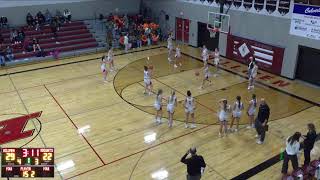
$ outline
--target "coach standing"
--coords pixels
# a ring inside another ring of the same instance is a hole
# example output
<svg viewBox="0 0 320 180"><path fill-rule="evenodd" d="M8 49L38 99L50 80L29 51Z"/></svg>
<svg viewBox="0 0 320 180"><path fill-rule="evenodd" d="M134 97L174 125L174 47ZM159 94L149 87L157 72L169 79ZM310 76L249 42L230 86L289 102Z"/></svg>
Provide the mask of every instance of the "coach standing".
<svg viewBox="0 0 320 180"><path fill-rule="evenodd" d="M187 180L200 180L203 173L206 166L205 162L202 156L197 155L196 152L196 148L194 147L192 148L190 148L185 155L181 158L181 162L187 165ZM190 153L191 155L191 157L187 159L187 157Z"/></svg>
<svg viewBox="0 0 320 180"><path fill-rule="evenodd" d="M257 143L258 144L263 144L265 137L265 133L267 128L267 124L269 119L270 112L270 108L269 107L265 101L266 100L262 98L260 103L258 115L255 122L255 125L257 133L256 137L258 138Z"/></svg>

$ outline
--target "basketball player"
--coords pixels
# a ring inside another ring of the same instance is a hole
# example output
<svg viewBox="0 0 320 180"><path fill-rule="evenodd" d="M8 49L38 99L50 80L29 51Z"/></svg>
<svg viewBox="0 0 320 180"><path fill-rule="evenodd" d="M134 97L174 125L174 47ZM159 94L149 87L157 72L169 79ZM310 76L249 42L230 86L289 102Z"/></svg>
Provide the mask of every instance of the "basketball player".
<svg viewBox="0 0 320 180"><path fill-rule="evenodd" d="M216 67L216 72L218 72L219 68L220 56L219 49L217 48L215 48L214 55L214 64Z"/></svg>
<svg viewBox="0 0 320 180"><path fill-rule="evenodd" d="M231 110L231 109L230 105L227 104L227 100L225 99L221 99L219 102L220 106L220 110L218 115L219 123L220 121L219 137L222 137L223 136L222 131L223 130L225 136L227 136L227 126L228 114Z"/></svg>
<svg viewBox="0 0 320 180"><path fill-rule="evenodd" d="M151 73L147 66L144 66L144 77L145 89L144 94L146 94L151 95L152 93L152 86L151 77Z"/></svg>
<svg viewBox="0 0 320 180"><path fill-rule="evenodd" d="M168 61L170 62L173 60L171 58L173 50L173 44L172 39L173 37L171 33L170 32L167 40L167 42L168 46L167 44L168 52Z"/></svg>
<svg viewBox="0 0 320 180"><path fill-rule="evenodd" d="M163 93L162 89L159 89L157 93L156 98L154 105L156 112L155 118L155 122L158 124L161 124L162 122L161 118L162 120L162 93Z"/></svg>
<svg viewBox="0 0 320 180"><path fill-rule="evenodd" d="M207 62L209 58L209 54L208 50L205 45L203 45L202 54L201 52L202 59L204 63L208 63Z"/></svg>
<svg viewBox="0 0 320 180"><path fill-rule="evenodd" d="M252 98L249 102L248 111L247 109L247 114L249 117L249 126L248 124L247 128L254 128L254 118L256 110L257 105L257 101L255 93L254 95L253 93Z"/></svg>
<svg viewBox="0 0 320 180"><path fill-rule="evenodd" d="M194 128L196 127L194 123L195 123L194 113L195 107L195 105L194 98L193 98L190 90L187 91L187 96L184 102L184 106L186 115L185 128L188 128L189 127L188 123L189 117L190 115L192 119L192 125L191 123L190 128Z"/></svg>
<svg viewBox="0 0 320 180"><path fill-rule="evenodd" d="M250 56L251 61L250 65L249 63L248 74L249 78L248 89L249 90L254 88L254 81L257 75L258 70L258 66L256 65L255 60L251 57Z"/></svg>
<svg viewBox="0 0 320 180"><path fill-rule="evenodd" d="M236 102L234 103L232 117L232 119L229 130L233 131L232 126L233 128L234 120L236 120L236 129L233 130L236 132L238 132L239 128L239 121L241 117L242 113L242 111L244 108L244 106L242 102L241 101L241 97L239 96L236 97Z"/></svg>
<svg viewBox="0 0 320 180"><path fill-rule="evenodd" d="M176 60L174 66L174 68L177 68L179 64L180 68L182 66L181 59L181 51L179 45L177 45L176 50L175 56Z"/></svg>
<svg viewBox="0 0 320 180"><path fill-rule="evenodd" d="M128 38L129 34L127 32L126 35L124 37L125 53L127 53L129 49L129 36Z"/></svg>
<svg viewBox="0 0 320 180"><path fill-rule="evenodd" d="M101 66L100 66L103 76L104 83L105 82L107 82L107 78L108 72L107 73L106 62L105 57L104 55L101 59Z"/></svg>
<svg viewBox="0 0 320 180"><path fill-rule="evenodd" d="M109 64L110 70L111 72L115 70L114 64L113 53L113 48L110 48L107 54L107 63Z"/></svg>
<svg viewBox="0 0 320 180"><path fill-rule="evenodd" d="M175 93L175 92L176 91L172 90L171 94L168 98L167 110L168 114L168 124L170 128L172 127L173 123L173 117L175 109L175 108L177 105L177 99Z"/></svg>
<svg viewBox="0 0 320 180"><path fill-rule="evenodd" d="M200 85L199 89L203 89L205 82L208 81L210 86L211 82L212 83L210 79L209 79L211 75L210 71L209 70L209 66L207 62L204 62L203 73L204 71L204 76L201 86Z"/></svg>

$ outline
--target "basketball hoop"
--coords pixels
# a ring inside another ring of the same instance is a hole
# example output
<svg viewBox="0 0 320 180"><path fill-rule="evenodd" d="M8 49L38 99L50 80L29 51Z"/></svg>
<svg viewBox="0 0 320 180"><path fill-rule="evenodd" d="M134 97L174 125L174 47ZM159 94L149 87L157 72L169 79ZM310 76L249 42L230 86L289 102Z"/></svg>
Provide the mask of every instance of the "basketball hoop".
<svg viewBox="0 0 320 180"><path fill-rule="evenodd" d="M210 34L210 38L214 38L217 32L220 32L220 29L218 28L209 29L211 28L208 29Z"/></svg>

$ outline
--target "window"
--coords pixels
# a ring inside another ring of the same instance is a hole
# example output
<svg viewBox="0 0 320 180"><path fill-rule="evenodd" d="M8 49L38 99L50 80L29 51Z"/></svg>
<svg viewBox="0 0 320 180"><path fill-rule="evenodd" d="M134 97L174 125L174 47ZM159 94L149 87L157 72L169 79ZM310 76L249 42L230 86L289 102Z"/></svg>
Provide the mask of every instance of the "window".
<svg viewBox="0 0 320 180"><path fill-rule="evenodd" d="M248 10L252 7L253 3L252 5L253 1L254 0L244 0L243 4L244 4L245 9Z"/></svg>
<svg viewBox="0 0 320 180"><path fill-rule="evenodd" d="M258 12L262 10L264 5L264 1L266 0L255 0L254 7Z"/></svg>
<svg viewBox="0 0 320 180"><path fill-rule="evenodd" d="M269 13L269 14L273 13L276 9L276 6L277 0L267 0L266 5L266 9Z"/></svg>

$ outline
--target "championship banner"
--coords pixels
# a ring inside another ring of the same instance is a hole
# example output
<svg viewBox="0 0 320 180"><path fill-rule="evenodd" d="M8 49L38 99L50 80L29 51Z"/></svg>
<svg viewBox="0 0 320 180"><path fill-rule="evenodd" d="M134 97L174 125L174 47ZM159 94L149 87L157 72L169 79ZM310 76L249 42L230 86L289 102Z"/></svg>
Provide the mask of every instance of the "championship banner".
<svg viewBox="0 0 320 180"><path fill-rule="evenodd" d="M290 30L290 34L294 35L313 39L320 40L320 7L318 6L314 6L298 4L294 4L294 9L292 14Z"/></svg>
<svg viewBox="0 0 320 180"><path fill-rule="evenodd" d="M256 41L236 36L230 34L228 35L227 46L227 55L226 53L227 58L231 59L247 64L249 63L249 57L252 56L254 57L259 68L267 71L272 73L280 75L281 71L283 58L284 54L284 48L282 48L270 45Z"/></svg>

